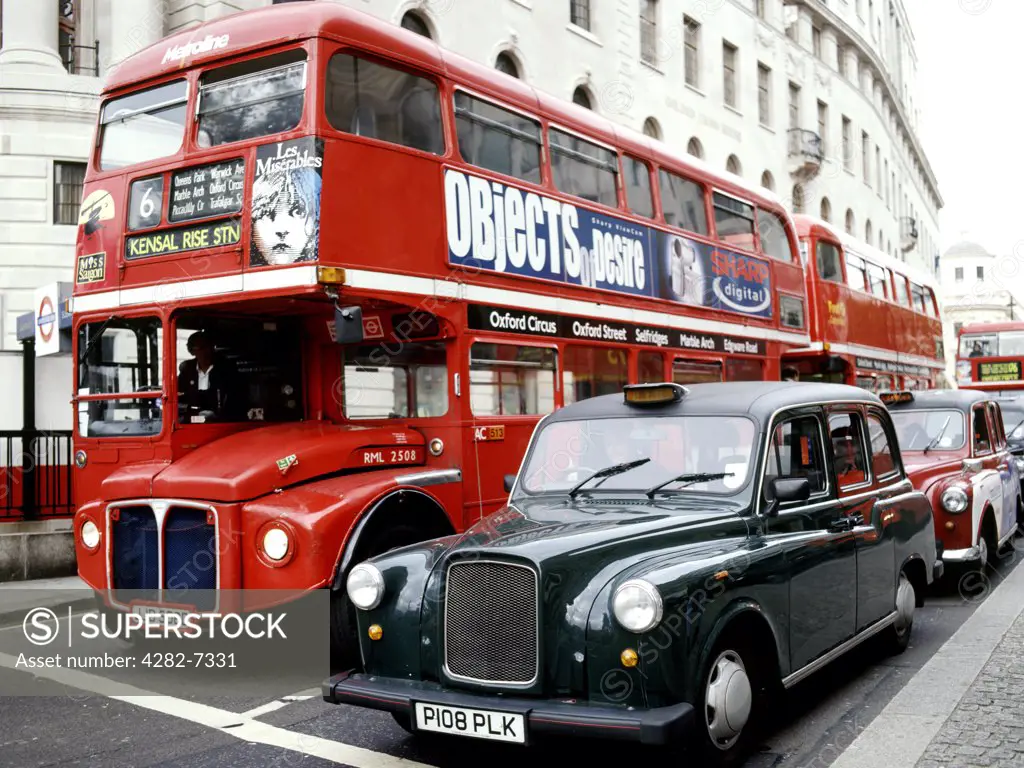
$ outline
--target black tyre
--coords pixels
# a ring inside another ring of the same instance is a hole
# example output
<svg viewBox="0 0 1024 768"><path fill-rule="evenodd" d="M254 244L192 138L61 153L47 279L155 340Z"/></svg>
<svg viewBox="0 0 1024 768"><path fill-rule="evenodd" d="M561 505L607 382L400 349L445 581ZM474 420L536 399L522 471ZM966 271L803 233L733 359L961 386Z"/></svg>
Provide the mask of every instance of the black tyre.
<svg viewBox="0 0 1024 768"><path fill-rule="evenodd" d="M900 574L897 584L895 602L896 620L884 632L882 639L887 651L893 655L903 653L909 645L912 629L917 600L915 589L912 582L904 569Z"/></svg>
<svg viewBox="0 0 1024 768"><path fill-rule="evenodd" d="M756 652L749 642L736 633L722 639L709 656L703 671L699 691L699 704L696 714L695 742L692 747L698 762L694 764L729 768L741 765L751 753L766 724L769 704L776 687L770 677L769 670L774 667Z"/></svg>
<svg viewBox="0 0 1024 768"><path fill-rule="evenodd" d="M416 731L412 728L411 716L409 712L390 712L394 720L402 729L411 734L416 734Z"/></svg>
<svg viewBox="0 0 1024 768"><path fill-rule="evenodd" d="M356 609L348 599L344 578L339 589L331 593L330 608L330 645L332 666L341 669L357 669L362 667L362 663L357 635ZM364 560L407 545L414 544L426 538L422 531L412 526L400 525L381 532L362 546L351 564L353 566Z"/></svg>

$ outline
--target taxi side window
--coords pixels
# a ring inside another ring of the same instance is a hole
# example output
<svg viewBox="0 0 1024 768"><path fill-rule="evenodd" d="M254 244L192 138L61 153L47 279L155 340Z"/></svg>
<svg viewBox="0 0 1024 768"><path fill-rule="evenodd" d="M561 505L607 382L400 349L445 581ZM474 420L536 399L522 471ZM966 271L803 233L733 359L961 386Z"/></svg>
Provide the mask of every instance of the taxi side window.
<svg viewBox="0 0 1024 768"><path fill-rule="evenodd" d="M860 415L856 413L833 413L828 420L833 449L833 458L836 477L840 488L856 485L868 479Z"/></svg>
<svg viewBox="0 0 1024 768"><path fill-rule="evenodd" d="M874 413L868 413L867 421L871 452L871 464L872 474L877 478L882 478L897 471L891 447L890 436L881 417Z"/></svg>
<svg viewBox="0 0 1024 768"><path fill-rule="evenodd" d="M991 452L992 448L991 438L985 408L979 404L972 409L972 420L975 448L977 453L982 454Z"/></svg>
<svg viewBox="0 0 1024 768"><path fill-rule="evenodd" d="M811 494L820 493L826 489L826 477L824 465L824 456L819 423L814 417L807 416L792 419L777 425L773 434L767 458L764 487L768 493L772 479L779 478L807 477L810 484Z"/></svg>
<svg viewBox="0 0 1024 768"><path fill-rule="evenodd" d="M1003 428L1003 423L1000 408L997 403L991 402L988 405L990 421L994 443L995 450L1003 450L1006 446L1005 436Z"/></svg>

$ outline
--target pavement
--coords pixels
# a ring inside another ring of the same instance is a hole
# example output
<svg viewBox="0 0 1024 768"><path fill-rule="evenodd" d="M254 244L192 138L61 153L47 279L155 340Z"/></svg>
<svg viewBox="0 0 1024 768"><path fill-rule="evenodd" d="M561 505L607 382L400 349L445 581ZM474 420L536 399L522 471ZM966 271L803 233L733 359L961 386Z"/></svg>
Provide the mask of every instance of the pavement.
<svg viewBox="0 0 1024 768"><path fill-rule="evenodd" d="M26 611L38 607L67 610L79 610L94 606L94 598L92 592L79 576L67 576L43 579L20 581L0 582L0 625L8 623L13 619L22 620Z"/></svg>
<svg viewBox="0 0 1024 768"><path fill-rule="evenodd" d="M1004 575L993 571L985 575L965 576L960 582L961 596L966 600L984 601L951 637L911 679L832 764L832 768L1002 768L1024 768L1024 578L1024 569L1016 568ZM1024 545L1017 539L1015 557L1024 554Z"/></svg>

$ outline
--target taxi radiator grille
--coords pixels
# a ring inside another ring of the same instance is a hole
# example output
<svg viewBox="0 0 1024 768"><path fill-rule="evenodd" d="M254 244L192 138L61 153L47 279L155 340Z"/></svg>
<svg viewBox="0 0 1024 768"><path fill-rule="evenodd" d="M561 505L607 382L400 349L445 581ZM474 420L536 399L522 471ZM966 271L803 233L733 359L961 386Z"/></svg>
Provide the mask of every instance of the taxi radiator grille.
<svg viewBox="0 0 1024 768"><path fill-rule="evenodd" d="M530 567L506 563L476 561L452 564L448 569L445 594L444 643L445 667L449 676L473 681L520 685L532 683L538 675L538 591L536 574Z"/></svg>

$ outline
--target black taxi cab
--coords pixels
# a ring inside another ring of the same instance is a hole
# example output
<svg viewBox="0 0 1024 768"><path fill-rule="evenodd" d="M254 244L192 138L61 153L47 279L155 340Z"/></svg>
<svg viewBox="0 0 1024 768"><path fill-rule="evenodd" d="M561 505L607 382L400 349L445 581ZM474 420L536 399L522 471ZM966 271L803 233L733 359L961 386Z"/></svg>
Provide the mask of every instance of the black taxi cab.
<svg viewBox="0 0 1024 768"><path fill-rule="evenodd" d="M915 614L929 584L940 574L930 504L907 480L889 413L876 395L846 385L784 382L637 385L564 407L539 421L505 507L461 534L394 550L355 566L346 586L357 613L363 667L330 677L321 685L324 701L388 711L411 733L445 734L525 745L552 734L631 740L697 752L705 764L730 765L748 753L774 697L870 637L900 653L908 644Z"/></svg>

